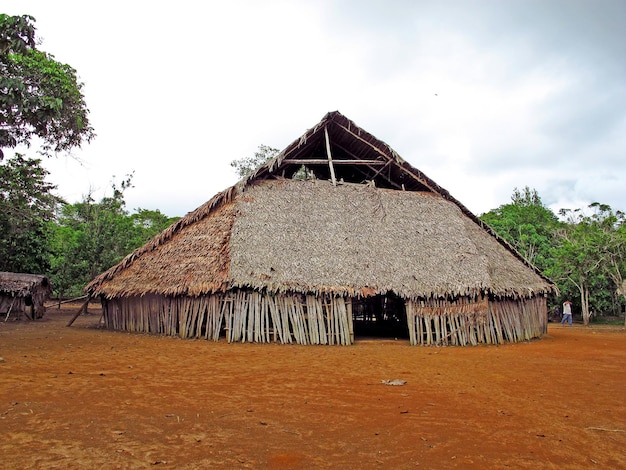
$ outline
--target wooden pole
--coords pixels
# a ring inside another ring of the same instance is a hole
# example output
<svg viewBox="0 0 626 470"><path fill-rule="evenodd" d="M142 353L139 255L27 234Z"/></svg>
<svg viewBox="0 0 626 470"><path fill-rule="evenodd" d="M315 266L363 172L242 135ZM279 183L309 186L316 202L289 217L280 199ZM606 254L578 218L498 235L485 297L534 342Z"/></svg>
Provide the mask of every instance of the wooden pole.
<svg viewBox="0 0 626 470"><path fill-rule="evenodd" d="M88 296L86 295L84 295L79 297L65 300L63 301L56 301L45 307L47 308L51 307L54 305L58 305L58 309L63 304L71 302L78 300L82 300L87 298Z"/></svg>
<svg viewBox="0 0 626 470"><path fill-rule="evenodd" d="M16 299L14 296L11 304L9 308L6 316L4 322L6 323L9 317L14 304Z"/></svg>
<svg viewBox="0 0 626 470"><path fill-rule="evenodd" d="M336 179L334 169L331 152L330 145L329 135L326 126L324 130L325 134L325 141L329 167L331 175L331 178L333 186L336 186Z"/></svg>
<svg viewBox="0 0 626 470"><path fill-rule="evenodd" d="M353 313L352 308L352 299L349 297L347 297L346 303L348 319L348 324L350 339L350 344L353 344L355 340L354 329Z"/></svg>
<svg viewBox="0 0 626 470"><path fill-rule="evenodd" d="M70 327L77 318L83 313L87 311L88 303L89 305L90 298L87 298L87 299L82 305L80 308L68 322L66 326Z"/></svg>

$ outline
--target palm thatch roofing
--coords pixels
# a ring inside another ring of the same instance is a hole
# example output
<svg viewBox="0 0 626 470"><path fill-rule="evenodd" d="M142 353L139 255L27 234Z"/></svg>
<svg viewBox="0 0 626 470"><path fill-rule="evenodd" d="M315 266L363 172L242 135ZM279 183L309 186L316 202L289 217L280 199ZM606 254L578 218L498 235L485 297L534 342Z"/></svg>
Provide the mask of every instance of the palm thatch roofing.
<svg viewBox="0 0 626 470"><path fill-rule="evenodd" d="M50 282L46 276L40 275L22 273L4 272L0 272L0 296L22 297L26 297L33 294L34 291L39 290L49 295L52 293L52 288Z"/></svg>
<svg viewBox="0 0 626 470"><path fill-rule="evenodd" d="M292 292L358 296L393 293L405 299L469 296L484 294L506 297L526 297L555 292L555 286L513 248L444 189L406 162L389 146L357 126L337 111L325 115L319 123L248 177L210 199L92 281L85 289L90 295L111 298L156 294L170 296L199 296L241 288L271 293ZM291 179L304 167L310 179Z"/></svg>

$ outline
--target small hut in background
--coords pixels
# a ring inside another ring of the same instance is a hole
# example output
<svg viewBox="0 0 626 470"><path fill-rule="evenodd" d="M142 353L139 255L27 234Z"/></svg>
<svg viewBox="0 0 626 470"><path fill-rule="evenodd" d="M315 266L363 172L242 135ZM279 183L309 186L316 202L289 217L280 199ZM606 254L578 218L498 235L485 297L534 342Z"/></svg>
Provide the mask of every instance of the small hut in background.
<svg viewBox="0 0 626 470"><path fill-rule="evenodd" d="M0 315L6 315L5 320L12 314L18 319L23 312L31 319L35 319L42 318L45 312L44 304L48 299L52 292L52 287L48 277L41 275L5 272L0 272Z"/></svg>
<svg viewBox="0 0 626 470"><path fill-rule="evenodd" d="M106 326L111 329L215 340L315 344L350 344L360 335L385 335L408 338L413 345L468 345L516 342L539 337L547 331L547 295L556 292L556 287L514 249L446 191L400 157L394 150L336 111L331 113L253 174L209 200L92 281L85 289L90 296L100 296Z"/></svg>

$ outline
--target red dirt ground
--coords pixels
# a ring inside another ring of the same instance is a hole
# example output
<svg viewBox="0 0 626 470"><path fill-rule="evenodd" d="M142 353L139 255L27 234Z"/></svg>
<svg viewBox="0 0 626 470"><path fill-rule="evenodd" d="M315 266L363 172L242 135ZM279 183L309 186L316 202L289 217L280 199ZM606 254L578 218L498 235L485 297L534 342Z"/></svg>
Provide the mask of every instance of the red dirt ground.
<svg viewBox="0 0 626 470"><path fill-rule="evenodd" d="M349 347L217 343L98 330L99 313L82 316L70 328L64 327L73 312L68 308L59 311L51 308L42 321L0 321L0 459L2 468L268 468L274 469L337 468L471 468L626 468L626 330L619 328L550 325L547 337L523 344L458 348L410 347L407 341L362 340ZM381 380L405 379L405 386L382 385Z"/></svg>

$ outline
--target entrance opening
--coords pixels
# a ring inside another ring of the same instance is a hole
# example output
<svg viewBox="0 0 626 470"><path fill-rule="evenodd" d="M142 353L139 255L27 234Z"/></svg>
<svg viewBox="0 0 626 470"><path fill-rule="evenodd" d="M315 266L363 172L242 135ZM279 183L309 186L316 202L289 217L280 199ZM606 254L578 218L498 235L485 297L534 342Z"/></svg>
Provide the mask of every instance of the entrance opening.
<svg viewBox="0 0 626 470"><path fill-rule="evenodd" d="M393 294L389 293L385 295L379 295L366 298L352 300L352 308L354 332L355 337L365 337L386 338L409 339L405 302L400 298Z"/></svg>

